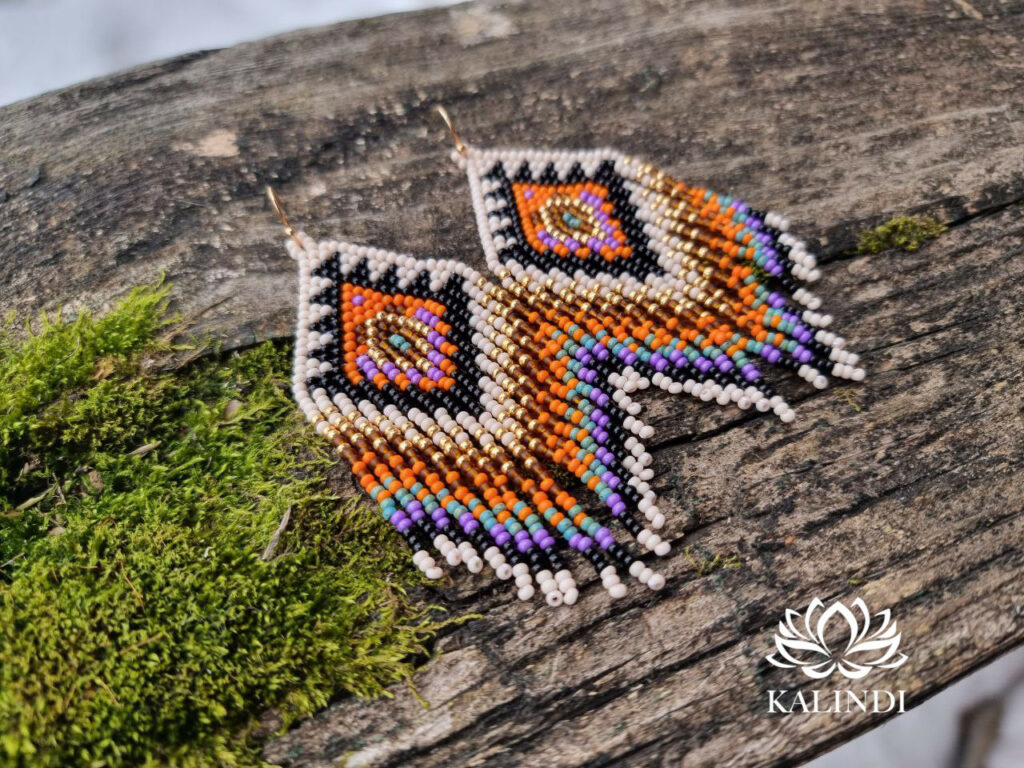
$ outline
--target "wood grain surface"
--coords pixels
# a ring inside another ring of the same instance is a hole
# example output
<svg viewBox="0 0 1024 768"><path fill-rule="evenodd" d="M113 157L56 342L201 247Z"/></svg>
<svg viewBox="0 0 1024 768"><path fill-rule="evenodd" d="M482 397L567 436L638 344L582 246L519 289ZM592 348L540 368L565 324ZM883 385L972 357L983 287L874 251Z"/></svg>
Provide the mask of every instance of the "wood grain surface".
<svg viewBox="0 0 1024 768"><path fill-rule="evenodd" d="M646 157L680 176L790 213L796 229L821 245L825 304L870 371L866 383L818 392L790 383L782 387L799 413L796 424L665 396L644 398L656 433L655 468L677 554L660 564L670 583L656 596L636 588L616 604L589 578L576 607L551 610L464 574L424 597L482 617L447 635L415 683L427 709L404 687L380 702L343 699L266 747L266 759L288 766L660 766L776 766L797 764L881 722L882 715L768 715L766 691L816 687L796 672L766 663L783 610L821 599L862 597L873 610L893 609L909 661L856 686L905 690L910 706L1024 640L1024 383L1024 3L1013 0L859 2L530 0L522 3L478 3L344 24L158 63L0 109L0 306L20 311L105 306L133 286L165 272L179 308L204 332L231 347L291 333L294 276L261 185L275 183L296 221L313 234L481 263L467 190L432 105L445 103L469 143L566 147L612 146ZM860 230L897 214L924 212L951 225L946 233L917 252L856 256L850 251Z"/></svg>

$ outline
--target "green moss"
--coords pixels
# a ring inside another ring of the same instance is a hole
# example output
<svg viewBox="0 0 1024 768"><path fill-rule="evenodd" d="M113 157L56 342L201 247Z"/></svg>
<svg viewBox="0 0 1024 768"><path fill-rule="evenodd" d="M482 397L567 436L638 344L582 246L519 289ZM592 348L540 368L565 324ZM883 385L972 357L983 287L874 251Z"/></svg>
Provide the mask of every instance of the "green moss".
<svg viewBox="0 0 1024 768"><path fill-rule="evenodd" d="M937 237L947 228L932 216L909 217L905 216L898 216L874 228L863 231L859 238L857 252L863 254L876 254L886 250L897 249L909 252L917 251L924 243Z"/></svg>
<svg viewBox="0 0 1024 768"><path fill-rule="evenodd" d="M688 545L684 550L684 554L694 569L698 577L704 577L722 568L735 569L742 567L742 562L739 556L734 553L725 554L702 551L698 552Z"/></svg>
<svg viewBox="0 0 1024 768"><path fill-rule="evenodd" d="M285 721L315 711L340 691L379 696L389 683L410 677L415 659L440 625L431 609L414 603L402 589L419 581L400 542L374 513L334 499L323 479L331 462L290 401L288 352L268 344L176 372L152 373L151 357L168 350L165 288L139 289L105 318L45 319L40 330L20 341L9 330L0 336L0 663L0 764L34 766L259 765L255 722L270 709ZM286 511L291 518L271 560L261 557Z"/></svg>
<svg viewBox="0 0 1024 768"><path fill-rule="evenodd" d="M860 392L852 388L837 388L832 391L833 396L842 398L853 411L858 413L862 411L862 406L858 398Z"/></svg>

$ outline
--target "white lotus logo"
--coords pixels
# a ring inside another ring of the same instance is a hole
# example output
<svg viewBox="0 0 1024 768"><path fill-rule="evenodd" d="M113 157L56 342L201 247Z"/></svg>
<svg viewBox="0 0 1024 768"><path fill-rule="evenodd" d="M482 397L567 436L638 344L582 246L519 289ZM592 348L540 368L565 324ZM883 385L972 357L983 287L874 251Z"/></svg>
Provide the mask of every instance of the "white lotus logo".
<svg viewBox="0 0 1024 768"><path fill-rule="evenodd" d="M874 668L888 669L897 668L907 661L907 655L898 652L901 636L888 609L877 614L876 621L882 625L870 635L872 621L870 612L861 598L854 599L852 610L838 600L826 609L820 598L814 598L803 615L793 610L786 610L786 620L780 622L778 632L775 636L776 653L766 658L770 663L781 668L800 668L811 679L824 679L837 670L848 679L861 679ZM834 649L826 643L826 632L833 623L848 629Z"/></svg>

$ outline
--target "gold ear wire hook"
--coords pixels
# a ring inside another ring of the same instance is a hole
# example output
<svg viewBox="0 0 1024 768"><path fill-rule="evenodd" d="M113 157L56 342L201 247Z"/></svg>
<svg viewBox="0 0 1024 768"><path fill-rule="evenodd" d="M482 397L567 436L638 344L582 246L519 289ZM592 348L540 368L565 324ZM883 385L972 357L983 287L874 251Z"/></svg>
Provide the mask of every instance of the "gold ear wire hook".
<svg viewBox="0 0 1024 768"><path fill-rule="evenodd" d="M274 189L270 185L266 185L266 192L271 205L275 213L278 217L283 225L285 234L293 240L298 245L302 248L303 244L298 237L294 228L290 223L284 210L282 202Z"/></svg>
<svg viewBox="0 0 1024 768"><path fill-rule="evenodd" d="M468 148L461 140L454 126L451 117L443 105L437 105L436 110L444 121L450 132L454 142L456 149L462 156L466 156L468 152Z"/></svg>

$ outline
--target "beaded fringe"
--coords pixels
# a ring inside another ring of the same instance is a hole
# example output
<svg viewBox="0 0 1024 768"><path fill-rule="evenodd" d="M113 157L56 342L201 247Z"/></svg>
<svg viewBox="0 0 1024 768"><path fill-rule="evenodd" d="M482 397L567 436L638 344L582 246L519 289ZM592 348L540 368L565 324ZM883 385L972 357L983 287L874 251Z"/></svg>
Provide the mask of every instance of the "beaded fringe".
<svg viewBox="0 0 1024 768"><path fill-rule="evenodd" d="M500 580L513 579L520 599L531 599L538 588L549 605L574 604L579 594L566 554L573 549L590 561L613 599L624 595L626 574L657 591L665 580L615 537L613 519L645 550L666 556L671 546L657 533L666 522L650 484L652 458L643 445L654 431L638 417L642 407L629 396L651 385L710 401L767 411L790 423L795 413L762 376L761 366L786 368L821 389L831 376L862 381L864 372L819 311L820 300L800 284L820 277L814 258L778 213L754 210L739 200L678 182L648 164L606 149L575 153L470 149L455 158L467 171L490 278L457 261L414 258L363 246L314 241L302 233L285 244L299 265L300 288L293 392L304 413L350 467L364 489L413 550L413 562L431 579L443 576L437 559L479 573L486 562ZM607 511L591 516L574 494L587 492Z"/></svg>

